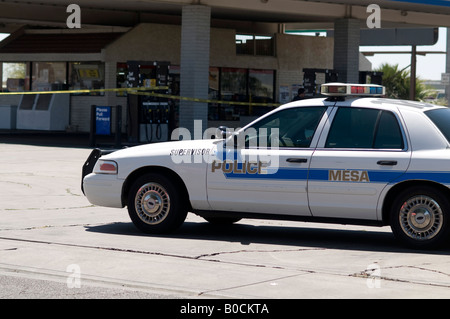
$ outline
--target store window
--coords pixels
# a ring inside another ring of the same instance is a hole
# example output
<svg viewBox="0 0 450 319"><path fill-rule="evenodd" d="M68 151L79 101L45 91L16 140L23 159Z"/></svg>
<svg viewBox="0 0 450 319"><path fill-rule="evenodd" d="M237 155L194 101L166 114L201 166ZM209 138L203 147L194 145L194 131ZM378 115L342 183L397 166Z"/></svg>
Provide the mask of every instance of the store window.
<svg viewBox="0 0 450 319"><path fill-rule="evenodd" d="M241 55L246 55L269 56L275 56L274 43L274 37L272 36L260 35L236 34L235 40L236 42L236 54Z"/></svg>
<svg viewBox="0 0 450 319"><path fill-rule="evenodd" d="M249 91L251 100L255 102L262 103L272 103L274 94L274 70L258 70L250 69L249 72Z"/></svg>
<svg viewBox="0 0 450 319"><path fill-rule="evenodd" d="M210 67L209 72L209 82L208 99L213 100L219 100L220 84L220 68L214 67ZM218 112L219 104L217 103L209 103L208 106L208 119L211 120L218 120L219 116Z"/></svg>
<svg viewBox="0 0 450 319"><path fill-rule="evenodd" d="M247 80L248 74L247 69L233 68L222 68L220 83L220 99L224 101L243 102L248 102ZM243 105L233 104L223 104L219 105L218 114L219 119L228 121L239 120L240 115L246 115L247 111L247 107Z"/></svg>
<svg viewBox="0 0 450 319"><path fill-rule="evenodd" d="M220 90L221 88L221 95L222 99L230 101L245 101L247 93L247 69L233 68L222 68L221 81Z"/></svg>
<svg viewBox="0 0 450 319"><path fill-rule="evenodd" d="M104 63L96 62L71 62L69 66L69 88L72 90L90 90L105 89L105 70ZM93 92L81 94L84 95L104 95L104 92Z"/></svg>
<svg viewBox="0 0 450 319"><path fill-rule="evenodd" d="M242 68L210 68L209 87L209 95L210 99L216 99L229 102L220 104L214 103L209 103L209 108L208 119L213 120L238 121L243 116L259 116L272 109L272 107L264 106L241 105L240 102L267 103L273 103L274 99L274 87L275 71L271 70L244 69Z"/></svg>
<svg viewBox="0 0 450 319"><path fill-rule="evenodd" d="M5 62L1 63L2 71L2 91L7 92L17 92L26 91L30 88L29 84L30 64L21 62L13 63Z"/></svg>
<svg viewBox="0 0 450 319"><path fill-rule="evenodd" d="M32 91L50 91L63 90L67 88L67 71L66 62L33 62L32 65L33 69L32 76Z"/></svg>
<svg viewBox="0 0 450 319"><path fill-rule="evenodd" d="M249 72L248 82L249 92L249 101L256 103L274 103L274 87L275 71L271 70L260 70L251 69ZM249 106L249 116L260 116L266 113L270 109L266 106Z"/></svg>

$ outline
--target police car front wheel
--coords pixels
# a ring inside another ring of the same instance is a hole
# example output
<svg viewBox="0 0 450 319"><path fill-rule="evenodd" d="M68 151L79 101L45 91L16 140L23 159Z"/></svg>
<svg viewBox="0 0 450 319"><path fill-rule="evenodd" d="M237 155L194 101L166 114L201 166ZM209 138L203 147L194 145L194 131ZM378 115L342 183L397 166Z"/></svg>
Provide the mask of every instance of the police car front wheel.
<svg viewBox="0 0 450 319"><path fill-rule="evenodd" d="M132 186L128 198L128 212L132 221L137 228L146 233L163 233L172 231L179 227L184 221L187 214L186 205L183 205L181 194L171 181L163 175L155 173L151 173L142 176L135 181Z"/></svg>
<svg viewBox="0 0 450 319"><path fill-rule="evenodd" d="M414 248L437 248L447 241L450 235L449 219L450 217L450 203L444 195L438 190L428 186L415 186L407 189L400 193L393 204L390 218L392 231L397 238L404 243Z"/></svg>

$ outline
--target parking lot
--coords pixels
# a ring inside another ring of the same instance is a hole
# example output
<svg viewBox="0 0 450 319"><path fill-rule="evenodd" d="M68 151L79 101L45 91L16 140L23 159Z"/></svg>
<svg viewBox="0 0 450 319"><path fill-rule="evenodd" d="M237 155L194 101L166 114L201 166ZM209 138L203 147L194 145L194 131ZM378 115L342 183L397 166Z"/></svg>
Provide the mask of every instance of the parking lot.
<svg viewBox="0 0 450 319"><path fill-rule="evenodd" d="M180 230L170 235L152 236L140 233L131 222L125 209L112 209L92 206L83 195L80 188L81 168L91 149L85 148L35 146L0 143L0 298L220 298L256 299L265 298L286 299L313 298L450 298L450 247L439 251L423 252L405 249L396 242L389 227L377 228L353 226L258 220L243 220L233 226L221 227L210 225L200 217L190 214Z"/></svg>

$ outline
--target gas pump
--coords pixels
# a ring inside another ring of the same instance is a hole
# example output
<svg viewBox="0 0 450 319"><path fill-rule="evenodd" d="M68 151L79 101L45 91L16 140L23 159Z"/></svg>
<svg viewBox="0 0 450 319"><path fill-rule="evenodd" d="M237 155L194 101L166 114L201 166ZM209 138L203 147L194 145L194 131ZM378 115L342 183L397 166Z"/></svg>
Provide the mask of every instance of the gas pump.
<svg viewBox="0 0 450 319"><path fill-rule="evenodd" d="M307 97L312 97L318 94L318 86L316 80L317 73L325 74L325 83L339 82L339 75L337 71L332 69L305 68L304 68L303 70L304 74L304 80L303 85L305 89ZM370 79L370 84L375 84L382 85L382 78L383 74L382 72L364 71L359 71L359 84L366 84L369 77Z"/></svg>
<svg viewBox="0 0 450 319"><path fill-rule="evenodd" d="M169 140L169 112L170 110L168 101L155 101L155 98L144 96L141 99L141 113L139 127L139 142L143 143L160 142Z"/></svg>
<svg viewBox="0 0 450 319"><path fill-rule="evenodd" d="M315 95L317 87L316 86L316 73L315 69L303 69L304 73L303 88L304 86L305 92L305 96L308 97L312 97Z"/></svg>
<svg viewBox="0 0 450 319"><path fill-rule="evenodd" d="M169 71L170 63L166 62L127 61L128 69L128 87L134 87L149 88L149 90L141 90L139 94L128 94L128 105L129 109L128 124L128 135L131 142L147 143L168 141L170 137L169 135L171 123L170 118L171 109L168 98L145 95L146 92L152 92L162 94L169 94L169 89L159 90L155 90L151 88L169 86Z"/></svg>
<svg viewBox="0 0 450 319"><path fill-rule="evenodd" d="M367 71L360 71L359 74L359 83L362 84L367 84L369 79L370 84L373 84L382 85L382 82L383 72Z"/></svg>
<svg viewBox="0 0 450 319"><path fill-rule="evenodd" d="M305 89L305 95L308 97L313 97L318 94L318 87L316 81L316 73L321 73L325 74L325 83L338 82L338 77L339 79L338 73L334 70L328 69L306 68L303 69L304 75L304 80L303 85Z"/></svg>

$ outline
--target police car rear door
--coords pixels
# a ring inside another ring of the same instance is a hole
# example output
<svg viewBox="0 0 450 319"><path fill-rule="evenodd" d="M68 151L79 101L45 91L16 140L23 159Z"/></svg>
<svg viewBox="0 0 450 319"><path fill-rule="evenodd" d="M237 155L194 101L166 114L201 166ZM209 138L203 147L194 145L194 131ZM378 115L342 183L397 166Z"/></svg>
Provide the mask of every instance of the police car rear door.
<svg viewBox="0 0 450 319"><path fill-rule="evenodd" d="M312 216L319 217L359 219L364 220L375 220L380 219L378 205L380 194L384 188L407 170L411 158L411 154L401 117L395 109L369 107L364 103L364 99L357 99L352 102L337 102L336 106L331 115L331 120L326 126L318 143L317 148L312 157L308 183L308 194Z"/></svg>
<svg viewBox="0 0 450 319"><path fill-rule="evenodd" d="M296 107L282 108L274 112L242 131L236 136L237 148L218 148L216 159L209 164L207 177L208 199L210 205L213 210L310 216L306 187L309 165L322 128L334 103L323 102L323 99L304 107Z"/></svg>

